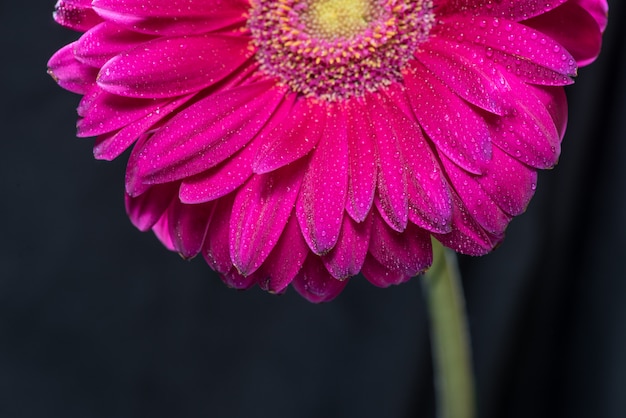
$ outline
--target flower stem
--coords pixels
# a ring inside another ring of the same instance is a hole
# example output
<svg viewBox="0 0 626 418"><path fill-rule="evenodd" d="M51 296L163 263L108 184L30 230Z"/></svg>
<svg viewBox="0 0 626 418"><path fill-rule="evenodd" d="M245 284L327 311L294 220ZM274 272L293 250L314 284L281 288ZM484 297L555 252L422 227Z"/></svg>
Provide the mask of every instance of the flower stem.
<svg viewBox="0 0 626 418"><path fill-rule="evenodd" d="M428 305L431 323L431 339L438 413L438 418L475 418L475 401L473 375L472 371L470 342L465 313L465 307L460 276L456 259L456 253L444 247L433 238L433 247L434 259L432 267L428 270L423 278L423 286Z"/></svg>

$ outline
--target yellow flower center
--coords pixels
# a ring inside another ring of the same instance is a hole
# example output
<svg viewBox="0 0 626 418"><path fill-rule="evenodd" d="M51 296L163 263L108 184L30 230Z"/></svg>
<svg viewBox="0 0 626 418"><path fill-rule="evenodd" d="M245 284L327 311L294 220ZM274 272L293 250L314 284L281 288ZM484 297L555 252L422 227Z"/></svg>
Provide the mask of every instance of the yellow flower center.
<svg viewBox="0 0 626 418"><path fill-rule="evenodd" d="M369 0L315 0L310 3L309 9L304 17L310 31L321 37L329 39L333 39L341 37L348 38L360 32L367 27L372 19L372 6Z"/></svg>

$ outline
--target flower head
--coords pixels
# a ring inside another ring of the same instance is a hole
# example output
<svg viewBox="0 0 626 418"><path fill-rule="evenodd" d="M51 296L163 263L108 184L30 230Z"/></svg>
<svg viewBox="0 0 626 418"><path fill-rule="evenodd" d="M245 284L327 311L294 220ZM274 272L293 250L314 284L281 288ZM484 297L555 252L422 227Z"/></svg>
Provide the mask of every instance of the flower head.
<svg viewBox="0 0 626 418"><path fill-rule="evenodd" d="M377 287L400 283L428 268L432 261L431 236L458 252L481 256L498 245L510 220L524 211L536 188L536 170L555 166L568 116L562 85L570 84L579 66L589 63L598 55L608 10L605 0L59 0L54 17L60 24L86 33L51 57L48 71L63 88L84 95L79 106L78 136L96 137L95 158L112 160L132 146L126 177L126 207L131 220L141 230L152 229L165 245L188 259L199 254L233 287L246 288L255 284L278 294L291 284L310 301L331 300L359 271Z"/></svg>

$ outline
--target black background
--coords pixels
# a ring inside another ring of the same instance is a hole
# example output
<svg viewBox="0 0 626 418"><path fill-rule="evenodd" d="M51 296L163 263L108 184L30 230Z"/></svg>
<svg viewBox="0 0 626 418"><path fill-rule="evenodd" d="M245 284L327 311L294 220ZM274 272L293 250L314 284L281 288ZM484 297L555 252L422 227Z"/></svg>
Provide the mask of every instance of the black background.
<svg viewBox="0 0 626 418"><path fill-rule="evenodd" d="M79 35L54 24L51 17L54 0L3 1L0 6L1 80L0 170L0 418L31 417L418 417L435 416L427 323L419 281L383 290L356 278L334 302L313 306L291 290L285 296L272 296L257 289L240 292L226 288L201 260L186 262L163 248L151 233L139 233L126 218L123 205L124 157L112 163L93 161L90 140L74 139L75 110L79 97L60 89L45 73L46 61L53 52ZM519 417L626 417L626 33L626 4L614 0L602 55L592 67L582 69L575 85L569 88L570 122L558 168L541 174L537 194L526 213L511 223L505 243L488 257L461 260L473 342L480 418Z"/></svg>

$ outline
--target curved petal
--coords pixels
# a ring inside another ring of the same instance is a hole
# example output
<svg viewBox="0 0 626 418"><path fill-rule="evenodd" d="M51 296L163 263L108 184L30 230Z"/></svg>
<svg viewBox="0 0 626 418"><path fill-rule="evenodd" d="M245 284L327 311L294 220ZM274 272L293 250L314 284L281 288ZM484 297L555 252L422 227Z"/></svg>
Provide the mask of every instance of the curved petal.
<svg viewBox="0 0 626 418"><path fill-rule="evenodd" d="M153 227L156 223L163 215L176 195L178 187L175 183L160 185L152 187L142 194L134 197L125 193L125 203L126 211L132 223L141 231L146 231Z"/></svg>
<svg viewBox="0 0 626 418"><path fill-rule="evenodd" d="M356 275L360 272L366 257L369 245L372 221L371 213L363 222L357 223L348 216L344 216L340 235L337 243L330 252L321 258L327 270L334 278L342 280Z"/></svg>
<svg viewBox="0 0 626 418"><path fill-rule="evenodd" d="M349 280L338 280L331 276L325 268L320 260L315 255L310 255L306 260L302 268L292 282L295 289L304 297L311 302L316 303L327 302L335 298L343 289Z"/></svg>
<svg viewBox="0 0 626 418"><path fill-rule="evenodd" d="M98 85L105 90L116 95L141 98L163 98L181 95L209 87L230 75L253 55L253 50L247 47L248 41L247 37L210 34L203 35L155 39L123 53L108 61L101 69L98 75Z"/></svg>
<svg viewBox="0 0 626 418"><path fill-rule="evenodd" d="M167 182L192 176L216 165L238 151L254 137L270 118L284 96L284 88L278 88L272 80L240 86L211 95L180 111L157 132L139 151L143 158L138 161L137 175L142 183L150 184Z"/></svg>
<svg viewBox="0 0 626 418"><path fill-rule="evenodd" d="M524 24L536 29L555 40L569 51L580 66L587 65L596 59L600 51L602 40L602 33L597 21L582 6L570 1L547 13L538 16L524 22Z"/></svg>
<svg viewBox="0 0 626 418"><path fill-rule="evenodd" d="M331 250L337 241L342 222L346 200L348 180L348 155L347 130L345 116L335 106L329 107L326 128L317 149L313 152L304 177L296 205L296 213L304 238L313 252L318 255L326 254Z"/></svg>
<svg viewBox="0 0 626 418"><path fill-rule="evenodd" d="M464 101L454 94L419 62L413 61L412 68L404 72L404 77L408 92L408 96L414 108L415 115L424 131L435 144L438 150L447 156L458 165L466 170L475 174L483 173L491 157L491 147L490 134L482 117Z"/></svg>
<svg viewBox="0 0 626 418"><path fill-rule="evenodd" d="M503 1L485 0L448 0L447 7L449 12L458 12L498 17L518 21L542 14L569 0L507 0Z"/></svg>
<svg viewBox="0 0 626 418"><path fill-rule="evenodd" d="M345 107L348 133L349 167L349 176L346 206L346 211L356 222L363 222L370 212L373 202L376 187L377 169L375 148L376 134L367 115L367 104L360 98L355 98L346 103Z"/></svg>
<svg viewBox="0 0 626 418"><path fill-rule="evenodd" d="M268 257L263 264L260 269L266 276L258 282L261 288L272 293L280 293L284 291L288 285L292 282L296 275L301 269L310 251L307 244L304 240L296 217L292 213L280 238Z"/></svg>
<svg viewBox="0 0 626 418"><path fill-rule="evenodd" d="M174 247L183 258L188 259L195 257L202 249L209 224L215 208L215 204L211 202L203 204L191 205L181 203L178 199L174 199L172 204L168 210L168 221L169 233Z"/></svg>
<svg viewBox="0 0 626 418"><path fill-rule="evenodd" d="M63 88L77 94L87 94L95 84L97 74L98 70L82 63L75 58L74 51L77 42L69 44L62 48L53 55L47 63L48 69L48 74Z"/></svg>
<svg viewBox="0 0 626 418"><path fill-rule="evenodd" d="M261 174L270 172L295 161L309 153L318 143L323 134L327 116L326 103L301 98L293 102L295 95L290 95L289 104L293 103L292 107L285 109L282 118L273 118L272 123L261 131L258 136L259 140L263 142L256 156L252 168L255 173Z"/></svg>
<svg viewBox="0 0 626 418"><path fill-rule="evenodd" d="M422 229L410 223L404 232L400 233L391 229L379 216L374 216L369 248L369 253L387 270L396 272L404 276L414 276L428 268L432 263L432 250L430 234Z"/></svg>
<svg viewBox="0 0 626 418"><path fill-rule="evenodd" d="M304 164L296 164L271 173L255 175L238 191L233 205L230 223L230 251L232 262L239 272L244 275L249 275L258 269L274 247L282 233L292 211L299 191L304 169Z"/></svg>
<svg viewBox="0 0 626 418"><path fill-rule="evenodd" d="M230 253L229 239L230 233L230 219L233 206L234 194L230 194L217 201L207 232L202 250L202 254L208 265L215 271L223 275L229 274L233 268L233 264L231 260Z"/></svg>
<svg viewBox="0 0 626 418"><path fill-rule="evenodd" d="M63 26L74 30L83 32L102 22L102 18L96 14L91 5L91 0L60 0L56 3L53 15L54 20L59 24Z"/></svg>
<svg viewBox="0 0 626 418"><path fill-rule="evenodd" d="M403 126L398 120L403 120L407 118L401 110L391 104L388 98L381 94L373 94L368 97L369 118L376 133L375 151L378 168L377 191L374 202L380 213L390 227L399 232L405 230L408 220L407 174L405 168L405 161L400 148L400 143L409 132L402 132L398 130Z"/></svg>
<svg viewBox="0 0 626 418"><path fill-rule="evenodd" d="M130 31L110 22L104 22L87 31L76 43L75 54L78 60L88 65L98 68L102 67L105 63L117 55L138 45L152 40L155 37L140 34Z"/></svg>

